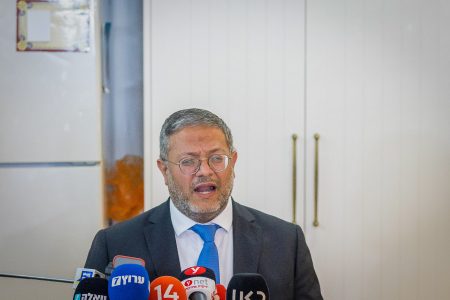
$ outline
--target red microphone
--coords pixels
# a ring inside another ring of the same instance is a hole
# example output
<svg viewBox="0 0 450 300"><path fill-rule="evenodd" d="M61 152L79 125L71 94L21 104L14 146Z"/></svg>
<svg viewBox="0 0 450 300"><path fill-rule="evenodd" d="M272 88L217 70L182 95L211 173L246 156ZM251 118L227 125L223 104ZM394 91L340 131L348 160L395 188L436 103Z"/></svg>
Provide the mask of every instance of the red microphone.
<svg viewBox="0 0 450 300"><path fill-rule="evenodd" d="M182 283L177 278L170 276L161 276L152 281L150 285L150 291L149 300L164 300L168 299L173 300L175 299L180 300L187 300L187 296L186 291Z"/></svg>
<svg viewBox="0 0 450 300"><path fill-rule="evenodd" d="M214 300L226 300L226 289L224 285L220 284L216 284L216 290L214 296Z"/></svg>

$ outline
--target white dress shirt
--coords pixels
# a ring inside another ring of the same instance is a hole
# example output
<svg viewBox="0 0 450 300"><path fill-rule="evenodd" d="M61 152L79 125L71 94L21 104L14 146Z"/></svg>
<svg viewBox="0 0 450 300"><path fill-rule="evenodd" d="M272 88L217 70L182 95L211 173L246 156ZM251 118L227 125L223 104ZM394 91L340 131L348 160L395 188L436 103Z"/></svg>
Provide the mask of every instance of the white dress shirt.
<svg viewBox="0 0 450 300"><path fill-rule="evenodd" d="M172 223L174 228L178 253L181 269L184 270L189 267L196 265L198 258L203 247L203 241L199 235L190 229L196 222L188 218L177 209L170 200L170 214ZM220 279L220 283L227 287L230 280L233 274L233 236L232 223L233 215L231 202L229 198L226 208L216 218L205 224L216 224L220 226L215 235L215 243L218 249L219 259Z"/></svg>

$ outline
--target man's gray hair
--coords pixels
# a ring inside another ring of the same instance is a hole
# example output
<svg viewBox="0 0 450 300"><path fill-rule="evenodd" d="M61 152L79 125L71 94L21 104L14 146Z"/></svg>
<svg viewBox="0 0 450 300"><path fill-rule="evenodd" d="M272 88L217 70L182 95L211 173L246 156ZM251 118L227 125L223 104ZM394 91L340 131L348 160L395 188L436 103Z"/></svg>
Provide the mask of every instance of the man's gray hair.
<svg viewBox="0 0 450 300"><path fill-rule="evenodd" d="M187 127L204 126L219 128L224 133L227 144L231 152L234 151L232 133L224 121L212 112L206 110L195 108L191 108L178 111L174 113L167 118L162 126L160 134L160 158L167 161L169 149L169 137L179 131Z"/></svg>

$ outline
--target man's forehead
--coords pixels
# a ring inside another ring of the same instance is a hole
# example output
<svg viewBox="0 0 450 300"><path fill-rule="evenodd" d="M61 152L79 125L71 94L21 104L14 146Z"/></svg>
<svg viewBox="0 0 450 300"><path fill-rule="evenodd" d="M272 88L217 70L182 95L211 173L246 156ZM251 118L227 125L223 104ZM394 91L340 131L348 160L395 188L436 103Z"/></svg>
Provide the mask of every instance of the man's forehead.
<svg viewBox="0 0 450 300"><path fill-rule="evenodd" d="M168 137L172 140L183 138L192 138L190 137L199 138L204 137L213 139L222 139L226 141L225 134L222 129L214 126L196 125L198 126L191 126L182 128L178 130Z"/></svg>
<svg viewBox="0 0 450 300"><path fill-rule="evenodd" d="M197 153L200 151L208 152L212 152L222 150L228 150L228 147L225 135L221 129L216 127L206 126L197 126L193 127L187 127L180 130L175 133L169 137L169 151L176 148L177 152L190 153Z"/></svg>

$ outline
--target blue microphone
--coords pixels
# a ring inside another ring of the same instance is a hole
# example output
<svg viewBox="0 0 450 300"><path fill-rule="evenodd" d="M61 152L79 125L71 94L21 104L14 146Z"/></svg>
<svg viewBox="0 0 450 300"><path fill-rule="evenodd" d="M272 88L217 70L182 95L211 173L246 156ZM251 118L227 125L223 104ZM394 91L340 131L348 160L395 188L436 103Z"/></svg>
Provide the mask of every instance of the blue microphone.
<svg viewBox="0 0 450 300"><path fill-rule="evenodd" d="M110 300L148 300L149 294L149 277L147 271L143 266L135 264L124 264L115 268L111 274L108 284L108 292Z"/></svg>

